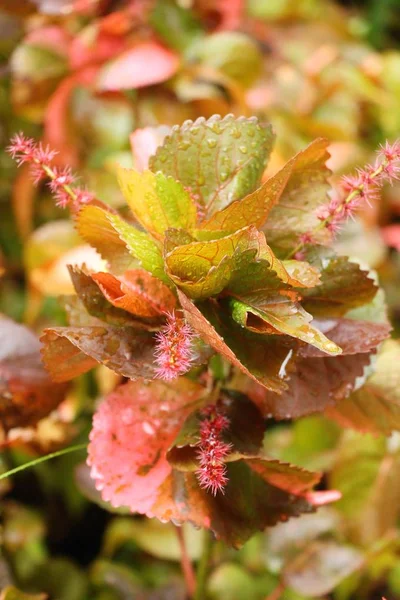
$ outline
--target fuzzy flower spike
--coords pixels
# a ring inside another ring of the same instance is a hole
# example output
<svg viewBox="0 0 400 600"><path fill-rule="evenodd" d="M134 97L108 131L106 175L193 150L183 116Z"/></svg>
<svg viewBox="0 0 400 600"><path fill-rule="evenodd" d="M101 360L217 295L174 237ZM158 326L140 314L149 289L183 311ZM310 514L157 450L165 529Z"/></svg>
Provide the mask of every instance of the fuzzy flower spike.
<svg viewBox="0 0 400 600"><path fill-rule="evenodd" d="M225 463L225 459L232 447L230 443L226 443L222 438L223 431L229 426L229 420L226 416L221 414L215 406L211 406L205 408L202 412L204 417L200 427L200 441L197 453L200 463L200 467L196 473L200 486L205 489L210 491L215 497L218 492L223 493L228 480L226 473L227 469Z"/></svg>
<svg viewBox="0 0 400 600"><path fill-rule="evenodd" d="M368 165L363 169L359 169L355 175L343 177L338 191L332 195L329 203L319 208L316 214L320 222L314 231L307 232L299 237L299 244L290 255L300 259L303 248L314 239L315 233L325 228L333 234L337 232L346 219L353 216L355 212L364 202L370 205L374 201L380 198L380 190L385 183L391 184L400 179L400 139L391 144L387 142L378 149L376 161L372 165Z"/></svg>
<svg viewBox="0 0 400 600"><path fill-rule="evenodd" d="M175 312L166 314L167 319L166 324L156 335L157 344L156 346L155 355L157 366L157 376L162 379L169 381L174 379L184 374L191 368L194 357L193 346L194 332L184 319Z"/></svg>
<svg viewBox="0 0 400 600"><path fill-rule="evenodd" d="M25 137L23 133L18 133L11 139L11 143L7 150L16 161L18 166L20 166L26 163L30 165L35 186L39 184L41 180L47 177L50 180L48 185L55 198L57 207L65 208L69 205L76 209L83 205L88 203L95 198L90 193L84 189L74 186L75 178L68 166L62 169L51 165L57 153L48 146L44 146L41 142L37 143L31 138Z"/></svg>

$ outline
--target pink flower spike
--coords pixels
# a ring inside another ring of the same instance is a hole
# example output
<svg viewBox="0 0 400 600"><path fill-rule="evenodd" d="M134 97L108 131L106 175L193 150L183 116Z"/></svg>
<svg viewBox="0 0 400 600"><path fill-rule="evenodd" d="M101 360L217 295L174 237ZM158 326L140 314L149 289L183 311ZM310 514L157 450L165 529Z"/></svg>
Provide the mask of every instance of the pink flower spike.
<svg viewBox="0 0 400 600"><path fill-rule="evenodd" d="M94 200L94 196L92 193L85 189L79 188L74 188L74 192L76 196L76 198L74 202L74 206L77 210L80 206L88 204Z"/></svg>
<svg viewBox="0 0 400 600"><path fill-rule="evenodd" d="M74 176L73 176L69 167L66 167L62 169L55 167L54 170L55 177L48 184L51 191L55 194L59 192L62 187L72 184L74 180Z"/></svg>
<svg viewBox="0 0 400 600"><path fill-rule="evenodd" d="M397 140L391 144L387 140L384 145L380 145L378 152L378 160L385 160L389 162L394 161L400 159L400 140Z"/></svg>
<svg viewBox="0 0 400 600"><path fill-rule="evenodd" d="M167 313L167 324L156 335L157 346L154 352L158 366L156 373L159 378L169 381L174 379L184 374L191 368L194 357L192 344L195 334L189 325L181 318L174 313Z"/></svg>
<svg viewBox="0 0 400 600"><path fill-rule="evenodd" d="M35 141L31 138L27 138L22 132L16 134L11 138L11 142L7 149L8 153L16 160L18 166L20 166L24 163L33 161L36 149L36 145Z"/></svg>
<svg viewBox="0 0 400 600"><path fill-rule="evenodd" d="M299 236L299 243L301 243L303 245L312 244L313 242L313 237L311 233L309 232L305 232Z"/></svg>
<svg viewBox="0 0 400 600"><path fill-rule="evenodd" d="M196 472L200 486L204 489L211 492L214 496L219 492L223 493L228 480L226 475L227 469L225 463L225 459L231 450L232 445L223 441L221 437L222 432L229 426L229 419L220 413L214 405L203 409L202 414L205 417L200 426L200 441L197 454L200 463L200 467Z"/></svg>

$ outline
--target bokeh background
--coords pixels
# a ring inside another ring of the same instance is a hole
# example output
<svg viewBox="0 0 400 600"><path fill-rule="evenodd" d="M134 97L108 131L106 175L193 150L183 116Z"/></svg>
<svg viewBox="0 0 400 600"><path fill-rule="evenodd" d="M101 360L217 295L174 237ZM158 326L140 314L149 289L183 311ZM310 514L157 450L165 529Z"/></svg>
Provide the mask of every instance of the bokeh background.
<svg viewBox="0 0 400 600"><path fill-rule="evenodd" d="M57 165L72 167L84 185L110 206L122 207L123 201L115 179L116 164L131 166L141 158L131 148L132 132L147 127L168 127L188 119L215 114L256 115L271 122L277 134L277 143L266 177L315 137L329 137L333 179L373 160L377 146L400 136L400 1L255 0L0 0L0 312L39 333L47 325L65 324L65 314L57 297L73 292L65 265L76 262L97 266L100 258L82 243L64 211L56 206L46 187L34 187L27 168L18 169L5 149L11 136L20 130L57 150ZM400 434L387 438L342 430L339 425L317 415L291 423L271 423L265 445L272 455L326 473L326 483L342 492L342 500L331 507L255 536L240 552L218 547L208 590L211 599L234 600L283 600L367 600L400 598ZM122 514L113 514L100 503L87 474L83 451L44 463L0 483L0 590L11 583L30 593L46 593L56 600L184 599L177 538L173 526ZM118 377L103 366L74 382L58 409L41 420L15 418L7 435L1 434L1 471L86 438L96 402L116 385ZM386 304L397 337L400 326L400 185L384 188L382 197L346 225L335 243L338 251L353 257L375 271L386 293ZM202 534L188 526L185 531L192 560L198 560ZM389 348L386 360L390 366L400 359L397 348ZM0 417L10 418L2 395ZM383 295L378 296L382 311L386 310ZM285 581L285 590L279 590L279 580Z"/></svg>

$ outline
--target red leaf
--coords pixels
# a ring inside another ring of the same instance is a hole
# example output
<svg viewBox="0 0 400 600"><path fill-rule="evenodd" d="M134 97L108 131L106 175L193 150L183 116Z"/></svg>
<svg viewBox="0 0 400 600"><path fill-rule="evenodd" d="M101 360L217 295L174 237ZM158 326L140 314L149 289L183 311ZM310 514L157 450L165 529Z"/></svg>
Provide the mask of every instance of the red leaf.
<svg viewBox="0 0 400 600"><path fill-rule="evenodd" d="M103 500L108 501L114 506L128 506L132 512L146 513L155 502L161 485L171 472L171 467L166 458L166 452L176 436L183 422L193 408L193 404L203 395L203 388L197 384L183 378L171 385L157 380L149 384L130 382L121 386L102 403L94 417L88 452L88 464L92 467L91 474L95 481L97 489L101 491Z"/></svg>
<svg viewBox="0 0 400 600"><path fill-rule="evenodd" d="M91 85L97 72L97 68L93 67L88 67L82 71L65 78L51 97L48 103L44 123L44 134L45 142L58 151L57 160L61 163L73 167L77 166L78 162L78 154L76 145L71 134L71 130L68 115L69 104L73 90L79 85Z"/></svg>
<svg viewBox="0 0 400 600"><path fill-rule="evenodd" d="M139 88L163 82L167 80L176 73L179 66L179 60L178 56L154 41L150 41L141 43L124 52L115 59L104 66L99 76L97 84L98 89L104 91L112 91L126 89Z"/></svg>

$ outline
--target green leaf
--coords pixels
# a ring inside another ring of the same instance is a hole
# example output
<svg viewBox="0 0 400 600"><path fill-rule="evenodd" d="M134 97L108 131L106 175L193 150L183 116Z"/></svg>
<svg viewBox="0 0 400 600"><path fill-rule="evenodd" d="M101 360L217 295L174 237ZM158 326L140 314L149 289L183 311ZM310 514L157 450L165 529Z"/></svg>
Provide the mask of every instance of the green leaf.
<svg viewBox="0 0 400 600"><path fill-rule="evenodd" d="M321 138L314 141L308 146L293 157L281 170L281 177L286 180L285 189L281 192L279 203L271 211L264 227L268 243L283 252L290 250L297 246L299 237L302 233L313 232L320 222L316 215L316 208L328 202L327 193L330 188L328 180L330 172L325 163L329 157L327 149L329 141ZM321 243L329 241L330 234L324 228L313 236ZM274 185L274 179L270 178L271 185Z"/></svg>
<svg viewBox="0 0 400 600"><path fill-rule="evenodd" d="M349 431L343 440L336 455L336 461L329 475L329 485L342 492L342 497L336 504L337 509L345 516L350 539L357 543L368 545L382 538L397 527L400 504L400 455L396 437L390 445L383 436L369 435Z"/></svg>
<svg viewBox="0 0 400 600"><path fill-rule="evenodd" d="M198 63L212 69L219 71L236 82L242 87L247 88L251 86L261 73L263 62L261 51L255 40L242 32L234 31L221 31L207 35L207 40L201 39L197 40L188 50L188 57L191 62Z"/></svg>
<svg viewBox="0 0 400 600"><path fill-rule="evenodd" d="M400 430L400 375L399 370L393 367L400 359L400 343L395 340L387 340L383 344L374 367L374 372L367 380L365 385L332 408L327 411L327 415L340 423L343 427L352 427L361 431L390 435L393 430Z"/></svg>
<svg viewBox="0 0 400 600"><path fill-rule="evenodd" d="M214 302L204 302L196 306L179 290L178 295L187 320L196 332L216 351L251 378L260 383L269 390L279 393L288 388L285 379L285 365L290 362L293 352L289 347L281 343L278 336L258 335L241 327L230 317L229 312L222 309Z"/></svg>
<svg viewBox="0 0 400 600"><path fill-rule="evenodd" d="M91 582L95 587L115 590L118 598L145 598L144 594L143 583L140 576L132 569L126 565L104 559L96 559L90 567L89 576Z"/></svg>
<svg viewBox="0 0 400 600"><path fill-rule="evenodd" d="M277 294L271 295L255 294L244 296L239 300L233 298L230 302L233 317L240 325L258 333L275 333L279 332L301 340L318 348L327 354L336 355L341 353L340 347L329 339L317 328L311 325L312 316L303 309L300 304L292 301L288 297Z"/></svg>
<svg viewBox="0 0 400 600"><path fill-rule="evenodd" d="M118 171L118 179L123 195L138 221L146 230L159 239L163 238L168 228L180 228L191 231L195 227L197 216L196 207L188 192L183 188L182 184L176 181L171 177L167 177L160 172L155 174L150 171L139 172L133 169L125 169L120 167Z"/></svg>
<svg viewBox="0 0 400 600"><path fill-rule="evenodd" d="M236 200L223 209L215 213L207 220L202 222L197 233L198 236L210 236L220 231L224 231L230 233L246 226L253 225L260 228L264 225L272 208L278 201L284 189L290 174L290 168L283 168L277 174L273 176L258 189L241 199Z"/></svg>
<svg viewBox="0 0 400 600"><path fill-rule="evenodd" d="M313 512L314 508L304 495L320 478L319 474L309 472L294 466L265 458L248 459L227 463L227 472L228 482L224 494L212 495L200 487L195 474L173 471L170 477L163 485L156 503L150 513L160 519L168 519L178 523L188 521L199 527L206 527L211 529L217 537L228 544L238 548L257 531L293 516L306 512Z"/></svg>
<svg viewBox="0 0 400 600"><path fill-rule="evenodd" d="M321 272L321 284L313 288L302 290L304 308L314 316L330 317L341 316L350 310L368 303L373 299L378 289L375 283L367 271L362 270L358 264L350 261L347 257L336 256L329 252L316 250L312 253L321 253L316 259L311 260L312 264L320 268ZM307 256L309 260L314 258L311 256Z"/></svg>
<svg viewBox="0 0 400 600"><path fill-rule="evenodd" d="M30 588L43 590L48 593L50 598L56 598L59 600L80 600L87 597L88 589L88 583L84 572L77 566L69 560L62 558L53 558L48 561L37 568L29 583Z"/></svg>
<svg viewBox="0 0 400 600"><path fill-rule="evenodd" d="M201 117L194 122L186 121L181 127L175 126L171 135L166 137L164 143L150 160L150 167L153 172L161 171L182 183L184 187L190 189L192 195L208 216L225 207L232 202L251 192L259 185L273 142L273 134L269 125L261 125L255 117L248 119L242 117L236 119L230 114L222 119L216 115L207 120Z"/></svg>
<svg viewBox="0 0 400 600"><path fill-rule="evenodd" d="M253 227L249 227L217 240L205 242L195 242L179 246L167 253L165 259L169 276L186 294L195 299L205 298L220 293L227 285L238 260L245 251L252 250L257 254L265 241L264 236Z"/></svg>
<svg viewBox="0 0 400 600"><path fill-rule="evenodd" d="M23 592L19 590L13 586L6 586L2 591L0 596L0 600L47 600L48 596L45 594L28 594Z"/></svg>
<svg viewBox="0 0 400 600"><path fill-rule="evenodd" d="M170 283L165 273L163 260L160 248L154 240L148 235L122 219L118 214L109 211L99 206L90 205L81 209L76 218L78 233L98 251L103 258L109 262L113 271L120 273L138 266L136 259L143 268L166 283Z"/></svg>
<svg viewBox="0 0 400 600"><path fill-rule="evenodd" d="M173 0L158 0L155 5L150 15L150 21L155 30L167 43L168 47L174 48L181 52L185 50L193 40L202 35L203 31L201 24L195 17L192 10L185 8Z"/></svg>
<svg viewBox="0 0 400 600"><path fill-rule="evenodd" d="M159 559L167 560L171 560L179 562L181 558L181 550L175 526L170 523L162 523L153 519L140 520L131 518L122 518L121 517L113 520L108 527L103 542L103 555L111 557L125 544L135 543L145 552ZM189 525L183 524L182 529L186 544L188 555L192 560L198 560L201 554L203 534Z"/></svg>

